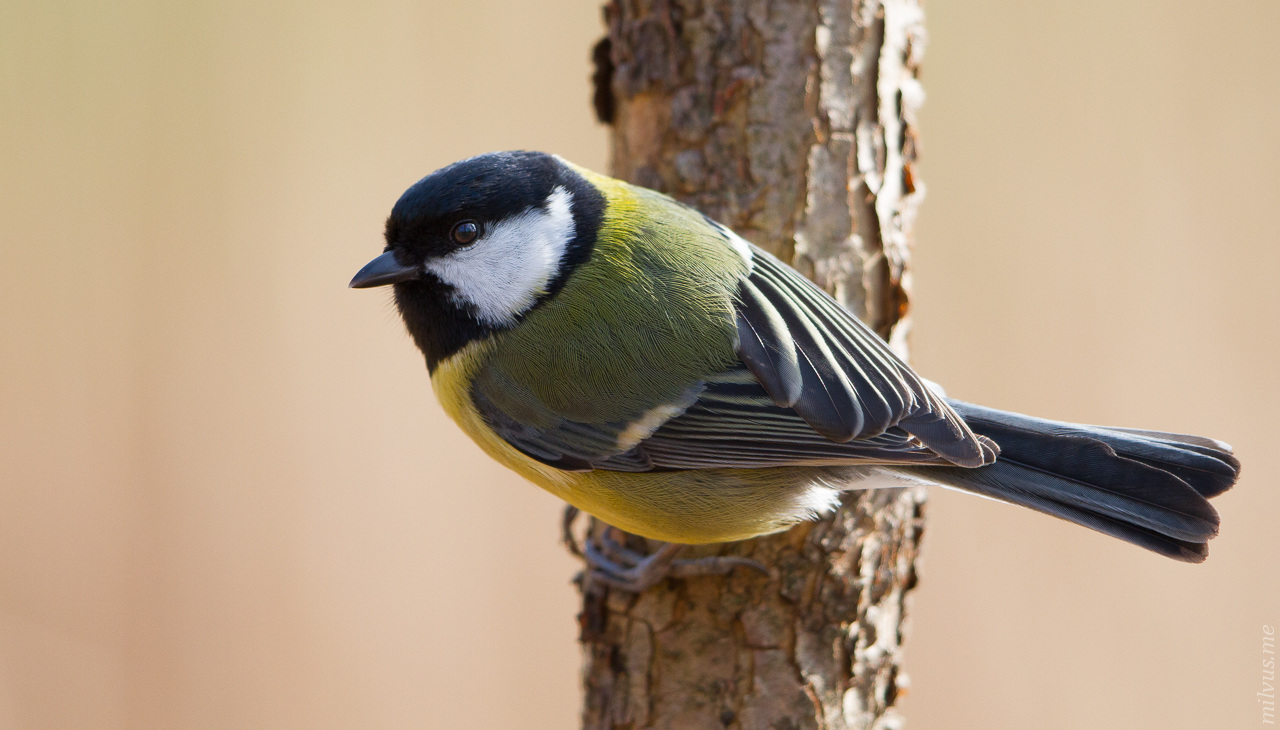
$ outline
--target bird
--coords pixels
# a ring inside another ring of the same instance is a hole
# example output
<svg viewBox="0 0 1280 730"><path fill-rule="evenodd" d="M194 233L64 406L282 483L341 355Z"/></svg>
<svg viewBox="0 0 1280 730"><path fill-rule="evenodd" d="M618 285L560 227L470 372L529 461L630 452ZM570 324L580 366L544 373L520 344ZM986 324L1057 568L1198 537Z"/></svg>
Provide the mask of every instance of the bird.
<svg viewBox="0 0 1280 730"><path fill-rule="evenodd" d="M441 407L487 455L573 506L619 529L662 543L649 557L597 550L589 556L604 584L638 591L670 572L682 545L737 541L782 530L833 511L845 491L876 486L938 485L1037 510L1183 562L1202 562L1220 519L1208 500L1232 488L1241 468L1229 445L1215 439L1159 431L1065 423L950 399L942 388L915 373L874 331L796 270L703 213L669 196L596 173L544 152L510 151L478 155L439 169L410 186L395 203L385 225L385 248L350 281L351 288L392 286L396 308L420 352ZM702 561L708 572L726 572L743 561Z"/></svg>

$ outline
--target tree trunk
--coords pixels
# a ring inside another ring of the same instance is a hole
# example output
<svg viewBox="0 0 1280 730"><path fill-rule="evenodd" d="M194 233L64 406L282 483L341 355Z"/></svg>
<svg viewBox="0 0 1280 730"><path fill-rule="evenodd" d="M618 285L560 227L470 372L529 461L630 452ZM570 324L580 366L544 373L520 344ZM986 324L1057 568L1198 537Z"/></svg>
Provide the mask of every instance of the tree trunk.
<svg viewBox="0 0 1280 730"><path fill-rule="evenodd" d="M613 127L612 174L674 195L783 258L824 287L905 355L908 237L919 195L912 171L916 142L912 116L922 97L916 76L923 45L922 13L916 0L613 0L604 9L609 36L596 48L596 109ZM726 545L690 548L691 555L726 554L749 556L769 567L772 578L741 568L729 577L670 579L639 595L608 590L584 593L581 619L584 650L584 729L889 728L901 725L891 708L906 680L899 670L905 595L915 583L915 561L922 529L922 490L888 489L850 493L836 514L777 535Z"/></svg>

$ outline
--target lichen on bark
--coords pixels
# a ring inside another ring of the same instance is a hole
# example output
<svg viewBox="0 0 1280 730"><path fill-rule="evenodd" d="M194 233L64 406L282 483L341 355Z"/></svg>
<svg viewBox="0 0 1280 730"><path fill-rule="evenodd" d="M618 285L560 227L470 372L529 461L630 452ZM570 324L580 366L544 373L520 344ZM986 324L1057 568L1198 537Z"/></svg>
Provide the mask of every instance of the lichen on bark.
<svg viewBox="0 0 1280 730"><path fill-rule="evenodd" d="M612 119L612 174L668 193L702 210L792 264L829 291L905 355L909 234L921 191L912 168L917 147L913 117L922 97L916 78L923 46L923 16L916 0L614 0L604 7L608 38L596 49L596 109ZM837 513L781 534L727 545L691 548L692 555L733 554L754 558L770 568L771 578L741 570L728 577L670 579L639 595L616 591L584 593L581 620L584 651L584 729L892 728L901 722L891 709L905 681L899 667L906 594L915 583L915 561L921 534L923 495L919 489L879 489L848 494Z"/></svg>

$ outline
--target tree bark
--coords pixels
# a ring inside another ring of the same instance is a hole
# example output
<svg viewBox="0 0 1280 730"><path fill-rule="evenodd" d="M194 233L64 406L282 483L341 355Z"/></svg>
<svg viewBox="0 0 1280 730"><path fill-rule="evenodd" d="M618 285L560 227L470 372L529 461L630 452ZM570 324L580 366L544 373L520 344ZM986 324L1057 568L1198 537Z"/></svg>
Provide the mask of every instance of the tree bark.
<svg viewBox="0 0 1280 730"><path fill-rule="evenodd" d="M829 291L905 355L909 233L920 194L912 170L916 147L914 112L923 98L916 77L923 46L923 17L917 0L613 0L604 7L608 36L596 50L596 110L612 127L612 172L618 177L668 193L694 206L784 259ZM916 581L915 564L922 527L922 490L883 489L849 493L838 513L780 534L732 544L691 548L691 555L730 554L751 557L771 569L771 578L741 568L730 576L667 580L640 595L608 590L584 592L581 619L584 665L583 727L592 730L768 728L894 728L902 723L891 709L906 680L899 669L905 597Z"/></svg>

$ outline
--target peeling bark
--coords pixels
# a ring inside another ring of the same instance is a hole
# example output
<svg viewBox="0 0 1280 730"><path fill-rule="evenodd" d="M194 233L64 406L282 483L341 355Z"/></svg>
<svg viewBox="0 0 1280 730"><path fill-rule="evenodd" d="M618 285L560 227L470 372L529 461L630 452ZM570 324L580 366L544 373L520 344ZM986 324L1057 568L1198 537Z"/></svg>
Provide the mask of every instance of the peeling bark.
<svg viewBox="0 0 1280 730"><path fill-rule="evenodd" d="M829 291L905 355L909 233L921 190L912 170L917 145L913 114L923 98L916 77L923 46L923 17L917 0L614 0L604 7L609 36L596 48L596 112L613 126L612 174L666 192L713 216L790 263ZM689 549L692 555L731 554L752 557L772 569L771 579L741 569L728 578L671 579L638 596L616 591L584 594L581 618L584 649L584 729L894 728L902 722L890 709L906 679L898 671L905 596L915 583L915 561L922 528L922 490L884 489L849 493L838 513L780 534L738 543Z"/></svg>

